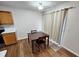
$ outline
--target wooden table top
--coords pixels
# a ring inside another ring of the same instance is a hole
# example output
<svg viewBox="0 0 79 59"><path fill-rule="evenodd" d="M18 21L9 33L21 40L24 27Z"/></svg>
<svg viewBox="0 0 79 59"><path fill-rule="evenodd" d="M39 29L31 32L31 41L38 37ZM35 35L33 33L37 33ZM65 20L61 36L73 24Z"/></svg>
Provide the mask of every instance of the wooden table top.
<svg viewBox="0 0 79 59"><path fill-rule="evenodd" d="M34 40L38 39L40 37L44 37L49 36L49 35L43 32L37 32L35 33L28 33L29 37L29 39Z"/></svg>

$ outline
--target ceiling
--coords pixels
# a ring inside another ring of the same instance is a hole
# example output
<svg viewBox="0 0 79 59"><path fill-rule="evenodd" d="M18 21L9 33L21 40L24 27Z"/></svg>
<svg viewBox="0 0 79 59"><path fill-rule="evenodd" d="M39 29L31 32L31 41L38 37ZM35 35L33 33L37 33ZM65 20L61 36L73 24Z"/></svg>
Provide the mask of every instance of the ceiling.
<svg viewBox="0 0 79 59"><path fill-rule="evenodd" d="M29 9L32 10L39 11L41 10L38 10L37 6L39 2L40 1L0 1L0 5L3 6L5 6L17 8ZM46 10L52 7L52 8L60 4L64 3L64 1L42 1L42 6L43 4L44 8L43 10L40 11L45 11Z"/></svg>

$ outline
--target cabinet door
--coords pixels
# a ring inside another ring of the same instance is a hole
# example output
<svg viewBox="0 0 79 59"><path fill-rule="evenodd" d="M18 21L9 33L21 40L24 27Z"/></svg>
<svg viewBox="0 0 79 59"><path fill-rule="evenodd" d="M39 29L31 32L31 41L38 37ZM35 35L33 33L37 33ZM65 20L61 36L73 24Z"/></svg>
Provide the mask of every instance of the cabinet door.
<svg viewBox="0 0 79 59"><path fill-rule="evenodd" d="M0 19L0 23L5 25L8 24L13 24L13 21L12 16L10 12L0 12L0 17L1 15Z"/></svg>
<svg viewBox="0 0 79 59"><path fill-rule="evenodd" d="M2 13L0 13L0 25L2 21L1 22L2 17Z"/></svg>
<svg viewBox="0 0 79 59"><path fill-rule="evenodd" d="M3 38L6 45L8 45L16 43L16 37L15 32L11 33L7 33L3 34Z"/></svg>

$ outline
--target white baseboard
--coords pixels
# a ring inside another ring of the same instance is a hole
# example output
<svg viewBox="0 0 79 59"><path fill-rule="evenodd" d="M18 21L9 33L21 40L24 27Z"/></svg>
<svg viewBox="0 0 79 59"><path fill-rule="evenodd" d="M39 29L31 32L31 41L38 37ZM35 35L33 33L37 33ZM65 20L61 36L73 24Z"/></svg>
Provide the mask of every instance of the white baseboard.
<svg viewBox="0 0 79 59"><path fill-rule="evenodd" d="M79 57L79 54L76 53L70 49L64 46L61 46L64 48L74 54Z"/></svg>
<svg viewBox="0 0 79 59"><path fill-rule="evenodd" d="M29 37L21 37L16 40L22 40L27 38Z"/></svg>

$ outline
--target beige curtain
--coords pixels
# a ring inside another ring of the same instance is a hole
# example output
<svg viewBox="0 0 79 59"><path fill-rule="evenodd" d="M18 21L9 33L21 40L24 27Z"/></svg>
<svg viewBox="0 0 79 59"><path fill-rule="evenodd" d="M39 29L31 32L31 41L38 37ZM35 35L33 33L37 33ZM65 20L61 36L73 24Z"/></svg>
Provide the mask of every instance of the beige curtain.
<svg viewBox="0 0 79 59"><path fill-rule="evenodd" d="M43 16L43 28L44 32L50 35L51 37L51 14L46 14L44 15Z"/></svg>
<svg viewBox="0 0 79 59"><path fill-rule="evenodd" d="M62 28L61 27L62 23L63 23L64 11L65 10L60 10L62 11L57 11L55 12L53 17L54 17L53 21L54 20L53 24L51 28L52 28L52 35L51 33L53 41L58 42L59 38L59 36L61 36L60 32Z"/></svg>
<svg viewBox="0 0 79 59"><path fill-rule="evenodd" d="M61 36L63 32L65 29L64 25L65 26L66 25L67 17L68 9L63 9L65 10L61 10L60 21L58 33L57 42L58 43L60 44L61 40Z"/></svg>
<svg viewBox="0 0 79 59"><path fill-rule="evenodd" d="M50 39L51 39L56 42L59 43L60 43L60 42L62 31L63 26L65 17L67 12L66 11L68 10L64 9L66 10L62 10L50 13L46 14L43 15L43 26L44 32L50 35Z"/></svg>

